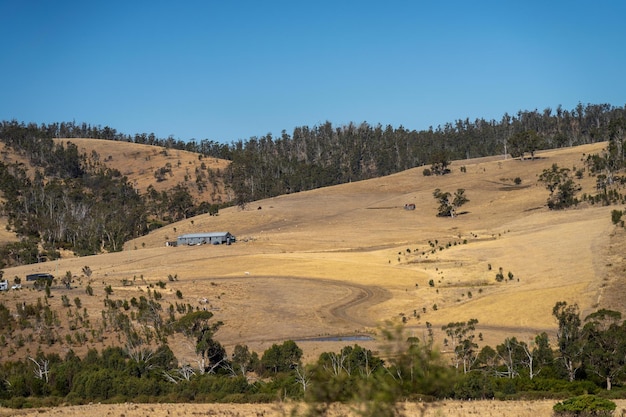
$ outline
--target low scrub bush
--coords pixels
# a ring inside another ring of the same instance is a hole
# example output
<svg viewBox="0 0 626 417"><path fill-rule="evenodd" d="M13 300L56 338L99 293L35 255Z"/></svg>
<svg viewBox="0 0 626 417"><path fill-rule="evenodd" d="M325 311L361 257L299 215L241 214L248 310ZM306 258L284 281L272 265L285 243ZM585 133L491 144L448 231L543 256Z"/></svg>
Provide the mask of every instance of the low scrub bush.
<svg viewBox="0 0 626 417"><path fill-rule="evenodd" d="M615 403L609 400L592 395L583 395L581 396L574 397L554 405L553 410L556 416L563 416L567 417L572 416L580 417L593 416L611 416L616 407Z"/></svg>

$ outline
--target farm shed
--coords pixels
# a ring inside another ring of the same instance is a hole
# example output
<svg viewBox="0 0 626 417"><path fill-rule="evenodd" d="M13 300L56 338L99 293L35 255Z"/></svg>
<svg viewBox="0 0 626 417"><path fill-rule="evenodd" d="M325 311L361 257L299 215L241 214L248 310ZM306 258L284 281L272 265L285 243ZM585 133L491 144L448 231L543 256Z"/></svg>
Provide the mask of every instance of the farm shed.
<svg viewBox="0 0 626 417"><path fill-rule="evenodd" d="M35 273L33 274L29 274L26 276L26 280L29 281L36 281L42 279L50 281L54 280L54 276L50 274L44 273Z"/></svg>
<svg viewBox="0 0 626 417"><path fill-rule="evenodd" d="M178 236L177 241L177 246L188 245L213 244L230 244L236 242L235 236L234 236L228 232L216 232L212 233L195 233Z"/></svg>

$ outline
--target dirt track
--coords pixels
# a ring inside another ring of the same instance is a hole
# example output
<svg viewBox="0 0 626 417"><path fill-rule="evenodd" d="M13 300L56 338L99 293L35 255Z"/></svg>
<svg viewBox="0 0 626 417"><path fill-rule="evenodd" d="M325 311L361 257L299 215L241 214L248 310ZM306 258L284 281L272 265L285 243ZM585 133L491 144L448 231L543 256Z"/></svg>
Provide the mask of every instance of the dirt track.
<svg viewBox="0 0 626 417"><path fill-rule="evenodd" d="M334 317L359 325L367 327L374 327L378 321L369 315L367 311L370 307L392 298L390 292L380 287L373 287L351 284L345 286L350 288L352 292L351 297L343 299L339 302L334 304L329 310Z"/></svg>
<svg viewBox="0 0 626 417"><path fill-rule="evenodd" d="M235 303L241 317L252 317L256 309L263 308L265 314L274 314L274 320L269 324L281 328L280 337L271 337L276 332L268 333L262 330L258 325L250 326L254 321L242 320L224 327L217 336L223 336L228 332L230 338L230 326L237 328L239 333L246 335L239 343L259 343L263 344L276 343L286 339L299 340L318 337L331 334L337 336L351 334L358 329L365 330L377 326L377 320L368 310L372 307L392 298L391 292L383 288L329 279L289 276L277 277L248 277L244 278L214 277L195 280L197 285L201 282L209 282L225 291L223 298L228 300L228 304ZM302 299L311 303L306 309L311 318L308 326L302 326L296 323L298 314L295 308L291 309L291 304L298 304ZM252 297L260 303L251 305L247 300ZM261 307L262 300L267 300L268 307ZM219 318L221 309L214 312ZM234 295L237 301L229 299ZM233 308L226 305L223 308Z"/></svg>

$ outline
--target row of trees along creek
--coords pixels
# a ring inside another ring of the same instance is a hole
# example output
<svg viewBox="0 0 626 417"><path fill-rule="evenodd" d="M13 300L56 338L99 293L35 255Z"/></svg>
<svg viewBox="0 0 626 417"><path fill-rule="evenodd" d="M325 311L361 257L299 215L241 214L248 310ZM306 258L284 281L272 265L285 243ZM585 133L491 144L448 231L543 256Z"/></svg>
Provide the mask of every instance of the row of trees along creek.
<svg viewBox="0 0 626 417"><path fill-rule="evenodd" d="M585 393L624 395L622 383L626 380L626 324L617 311L601 310L581 319L577 305L559 301L552 310L558 328L554 346L545 332L528 342L509 337L494 348L486 345L479 348L480 324L476 319L451 323L441 328L444 344L442 352L433 342L436 330L430 326L424 339L406 335L403 327L388 325L379 331L380 351L374 352L357 345L347 345L338 352L324 352L312 363L302 363L302 349L293 341L274 344L260 355L243 345L236 345L229 354L215 337L223 323L214 320L211 312L183 308L166 314L155 299L143 297L130 303L131 313L109 297L103 316L109 335L118 334L118 343L99 352L91 348L80 358L72 348L65 349L65 357L45 352L42 347L24 359L15 361L4 357L0 366L0 405L12 407L24 407L65 403L80 404L92 401L245 402L268 402L288 398L309 401L313 415L322 415L331 402L348 402L359 405L365 415L394 415L398 401L411 400L510 398L558 398ZM4 333L3 341L46 306L32 307L14 312L0 303L0 328ZM196 355L196 362L183 362L176 358L168 344L171 336L188 340Z"/></svg>

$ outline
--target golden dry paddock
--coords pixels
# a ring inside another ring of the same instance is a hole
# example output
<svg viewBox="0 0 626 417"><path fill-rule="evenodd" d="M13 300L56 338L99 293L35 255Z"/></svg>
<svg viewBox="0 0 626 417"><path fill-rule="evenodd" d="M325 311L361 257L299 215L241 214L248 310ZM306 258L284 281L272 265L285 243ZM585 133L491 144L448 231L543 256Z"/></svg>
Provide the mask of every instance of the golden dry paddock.
<svg viewBox="0 0 626 417"><path fill-rule="evenodd" d="M253 417L284 417L293 415L292 412L301 413L306 412L306 405L289 403L260 404L93 404L82 406L58 407L48 409L22 410L12 410L0 408L0 417L77 417L86 415L93 416L127 417L204 416ZM469 416L492 417L549 417L553 415L552 408L556 401L552 400L524 401L440 401L436 403L404 403L397 405L405 417L465 417ZM359 415L358 406L332 404L327 417L355 417ZM615 400L617 407L614 415L623 415L626 411L626 400Z"/></svg>
<svg viewBox="0 0 626 417"><path fill-rule="evenodd" d="M307 342L311 337L374 334L383 322L406 320L407 331L422 337L426 321L433 324L437 338L442 339L441 325L476 318L485 343L495 345L512 335L527 341L543 330L552 333L556 326L550 311L557 301L580 304L583 317L600 306L620 309L623 292L613 271L624 258L610 250L624 236L611 222L610 212L616 207L593 207L585 204L573 209L552 212L546 208L547 190L537 182L538 174L555 163L563 167L583 167L583 155L601 151L605 143L539 153L536 160L505 159L497 157L453 162L451 175L425 177L421 167L390 176L257 201L242 209L235 207L221 210L218 216L205 215L184 220L127 243L123 252L23 266L5 270L5 277L22 276L34 272L47 272L60 277L67 271L79 276L84 265L91 267L95 297L85 296L86 279L76 283L69 296L80 296L91 317L100 317L104 286L111 285L114 299L130 299L160 281L165 281L164 302L174 302L176 289L183 293L184 301L212 311L224 324L215 337L228 348L242 342L261 353L273 344L289 339L297 340L308 356L316 357L320 351L337 349L347 342ZM228 231L237 236L237 244L167 247L164 243L186 233ZM471 201L461 208L463 213L453 219L436 217L437 205L432 195L435 188L453 192L462 187ZM23 291L6 294L2 297L17 300L37 299L37 292ZM499 268L515 277L498 284L494 279ZM595 179L584 176L582 192L592 192ZM185 359L185 346L172 346L179 359ZM406 203L415 203L416 210L403 210ZM375 349L376 342L358 342ZM168 275L177 275L178 281L168 282ZM517 187L512 180L518 176L523 181ZM123 279L135 285L123 286Z"/></svg>
<svg viewBox="0 0 626 417"><path fill-rule="evenodd" d="M237 344L246 344L259 354L273 344L292 339L304 350L306 360L315 360L322 351L335 351L353 342L378 351L377 329L387 321L406 322L407 332L422 338L426 322L432 323L439 346L443 339L442 324L478 318L477 332L482 334L481 344L497 345L510 336L529 342L541 331L553 336L556 325L551 311L556 302L579 303L582 318L601 307L624 311L623 256L624 231L611 223L611 211L619 207L602 207L585 204L562 211L547 210L548 191L537 180L539 173L556 163L561 167L582 168L584 155L600 152L606 143L540 152L534 161L495 157L452 162L449 176L423 176L421 167L386 177L251 202L245 209L234 207L221 210L217 216L204 215L182 221L125 244L125 251L5 269L5 278L43 271L61 277L67 270L79 277L84 266L91 267L94 297L85 295L86 278L76 279L71 290L57 289L52 293L79 296L94 321L101 316L105 286L111 285L114 299L128 299L141 294L160 280L168 284L162 292L164 305L176 302L175 292L180 289L187 303L211 310L224 325L215 336L229 351ZM236 244L169 247L164 244L185 233L228 231L237 237ZM453 192L462 187L470 201L456 218L437 218L437 205L432 193L436 189ZM192 346L173 337L169 344L181 362L196 363ZM36 300L41 294L27 289L1 294L0 300L12 306L17 302ZM595 192L595 180L584 174L581 194ZM116 415L135 416L129 410L105 405ZM497 283L495 276L499 269L514 277ZM372 335L372 341L350 341L348 336ZM62 309L60 296L51 298L50 304ZM337 341L317 341L315 338L337 335ZM84 349L114 342L106 340L102 343L88 342ZM200 405L180 407L180 411L201 410ZM541 410L551 409L551 403L537 402ZM155 405L144 406L166 411L166 406ZM489 402L486 407L496 407L506 403ZM415 210L404 210L405 204L415 204ZM178 281L168 282L168 275L176 276ZM62 353L70 346L56 346ZM532 415L548 415L539 410ZM492 415L502 415L494 408Z"/></svg>

